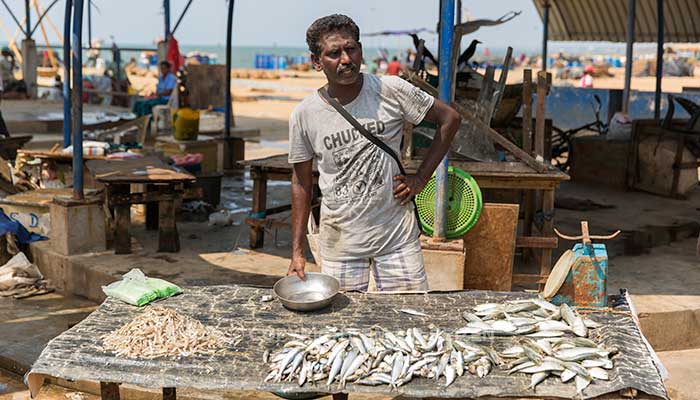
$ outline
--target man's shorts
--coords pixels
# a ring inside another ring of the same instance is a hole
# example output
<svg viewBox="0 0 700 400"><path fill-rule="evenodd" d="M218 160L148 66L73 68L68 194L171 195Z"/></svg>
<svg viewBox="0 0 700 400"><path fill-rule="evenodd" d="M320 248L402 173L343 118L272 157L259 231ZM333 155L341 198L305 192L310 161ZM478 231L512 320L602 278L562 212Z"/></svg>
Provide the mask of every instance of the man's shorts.
<svg viewBox="0 0 700 400"><path fill-rule="evenodd" d="M368 291L370 269L378 291L428 291L428 284L424 266L424 262L419 239L415 241L394 252L369 259L361 259L345 261L322 261L322 272L336 278L340 283L340 289L344 291Z"/></svg>

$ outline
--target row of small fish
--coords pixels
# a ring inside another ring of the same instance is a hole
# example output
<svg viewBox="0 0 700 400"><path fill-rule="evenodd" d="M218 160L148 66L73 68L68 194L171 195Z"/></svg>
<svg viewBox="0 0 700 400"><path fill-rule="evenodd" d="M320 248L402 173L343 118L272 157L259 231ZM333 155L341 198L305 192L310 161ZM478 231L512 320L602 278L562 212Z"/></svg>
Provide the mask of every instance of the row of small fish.
<svg viewBox="0 0 700 400"><path fill-rule="evenodd" d="M505 362L493 349L465 341L453 339L449 334L438 329L426 335L418 328L410 328L404 331L392 332L380 329L373 329L367 334L357 331L332 331L314 339L296 334L289 334L293 339L285 344L282 349L273 354L266 351L263 356L263 361L271 366L265 382L296 381L300 387L308 382L315 384L322 382L329 386L337 383L343 388L347 382L364 385L388 385L395 389L405 384L415 377L420 377L438 380L445 386L452 384L457 377L467 373L483 377L488 375L494 365L502 366Z"/></svg>
<svg viewBox="0 0 700 400"><path fill-rule="evenodd" d="M456 331L457 335L506 336L524 336L544 338L563 337L568 331L579 337L587 338L589 329L599 328L599 324L592 320L584 318L565 304L557 306L541 298L508 301L504 303L492 303L480 304L474 307L471 312L464 312L463 317L467 322L466 326Z"/></svg>
<svg viewBox="0 0 700 400"><path fill-rule="evenodd" d="M558 376L563 384L574 379L577 392L581 393L593 380L609 380L608 371L613 368L613 362L610 358L618 350L605 348L588 339L579 337L571 338L544 338L537 340L527 337L519 338L519 343L503 351L501 357L514 360L507 364L510 374L521 373L531 374L531 382L530 386L533 390L538 384L550 376Z"/></svg>

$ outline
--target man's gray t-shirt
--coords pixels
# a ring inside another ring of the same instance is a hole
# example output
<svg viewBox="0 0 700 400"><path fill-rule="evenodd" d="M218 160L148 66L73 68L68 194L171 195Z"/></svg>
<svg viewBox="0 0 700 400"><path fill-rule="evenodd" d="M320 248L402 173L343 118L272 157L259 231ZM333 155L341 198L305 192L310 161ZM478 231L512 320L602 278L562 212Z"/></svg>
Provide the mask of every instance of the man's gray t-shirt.
<svg viewBox="0 0 700 400"><path fill-rule="evenodd" d="M316 158L320 175L319 184L322 194L320 227L321 257L331 261L343 261L380 256L396 251L403 245L418 238L419 231L412 204L401 206L400 201L393 196L394 176L401 174L396 161L362 135L315 91L303 100L294 110L289 121L290 148L288 161L295 164ZM355 99L343 107L372 134L378 137L399 155L403 122L419 124L435 101L431 96L395 75L380 77L364 74L362 90Z"/></svg>

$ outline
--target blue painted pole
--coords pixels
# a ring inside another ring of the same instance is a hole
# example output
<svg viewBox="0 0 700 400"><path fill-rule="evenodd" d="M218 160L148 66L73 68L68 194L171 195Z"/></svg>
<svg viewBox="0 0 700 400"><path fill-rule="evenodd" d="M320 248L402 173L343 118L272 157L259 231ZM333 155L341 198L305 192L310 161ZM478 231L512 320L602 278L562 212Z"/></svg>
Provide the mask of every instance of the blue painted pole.
<svg viewBox="0 0 700 400"><path fill-rule="evenodd" d="M234 0L228 0L229 2L228 8L227 27L226 50L226 76L225 99L225 105L224 109L225 113L225 129L224 131L226 139L230 137L231 119L231 70L232 32L233 14L234 4Z"/></svg>
<svg viewBox="0 0 700 400"><path fill-rule="evenodd" d="M73 61L73 86L74 96L72 96L72 102L73 162L73 197L76 201L84 199L83 186L83 154L82 119L83 115L82 96L83 91L82 82L82 46L83 0L74 0L74 13L72 35Z"/></svg>
<svg viewBox="0 0 700 400"><path fill-rule="evenodd" d="M439 99L450 105L452 95L451 90L454 77L454 72L452 62L452 55L454 36L455 4L455 0L441 0L440 21L439 68ZM448 168L448 161L446 155L439 165L436 171L436 187L435 208L434 231L433 235L435 239L444 239L446 236L446 226L447 194L448 182L447 178Z"/></svg>
<svg viewBox="0 0 700 400"><path fill-rule="evenodd" d="M25 0L25 10L26 28L25 35L26 39L31 39L31 31L32 33L31 24L30 2L29 0Z"/></svg>
<svg viewBox="0 0 700 400"><path fill-rule="evenodd" d="M170 27L170 0L164 0L164 15L165 21L164 19L165 29L165 35L164 40L167 41L169 36L171 32Z"/></svg>
<svg viewBox="0 0 700 400"><path fill-rule="evenodd" d="M71 145L71 91L70 87L71 79L71 43L70 45L71 31L72 0L66 0L64 22L63 62L64 60L63 73L63 85L62 89L63 95L63 147L65 148Z"/></svg>

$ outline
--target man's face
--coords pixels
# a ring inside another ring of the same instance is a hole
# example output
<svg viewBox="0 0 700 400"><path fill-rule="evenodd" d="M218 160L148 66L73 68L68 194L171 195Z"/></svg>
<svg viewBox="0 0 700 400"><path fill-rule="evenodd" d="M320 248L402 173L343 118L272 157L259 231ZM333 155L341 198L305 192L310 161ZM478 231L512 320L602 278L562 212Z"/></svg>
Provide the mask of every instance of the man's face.
<svg viewBox="0 0 700 400"><path fill-rule="evenodd" d="M341 31L329 33L321 37L320 43L321 47L321 54L318 56L312 54L311 58L315 69L318 71L323 71L327 78L328 82L343 85L351 85L357 82L360 72L360 67L362 60L362 48L360 43L355 40L349 32Z"/></svg>
<svg viewBox="0 0 700 400"><path fill-rule="evenodd" d="M169 67L167 65L161 64L160 67L161 74L165 76L169 71Z"/></svg>

